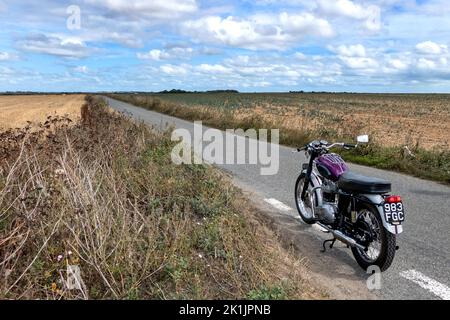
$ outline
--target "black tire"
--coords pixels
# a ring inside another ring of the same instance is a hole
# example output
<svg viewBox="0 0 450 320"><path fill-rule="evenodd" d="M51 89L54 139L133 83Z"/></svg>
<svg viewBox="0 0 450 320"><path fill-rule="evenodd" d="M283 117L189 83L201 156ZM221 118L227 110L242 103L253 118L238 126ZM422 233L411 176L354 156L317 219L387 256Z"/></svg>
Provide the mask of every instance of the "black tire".
<svg viewBox="0 0 450 320"><path fill-rule="evenodd" d="M306 224L310 224L311 225L316 223L316 220L313 218L307 217L303 215L300 209L299 204L299 187L301 191L302 190L304 185L304 179L306 175L304 171L297 179L295 187L295 201L297 209L298 212L301 218ZM310 182L311 186L313 185Z"/></svg>
<svg viewBox="0 0 450 320"><path fill-rule="evenodd" d="M386 271L391 265L393 261L395 255L396 249L396 236L388 231L384 228L382 219L378 210L374 206L366 204L361 204L359 210L360 211L365 209L371 212L376 219L378 223L380 232L379 233L381 241L381 245L380 252L377 259L370 261L365 257L361 250L356 248L352 248L352 252L358 264L366 271L370 266L375 266L379 267L382 272Z"/></svg>

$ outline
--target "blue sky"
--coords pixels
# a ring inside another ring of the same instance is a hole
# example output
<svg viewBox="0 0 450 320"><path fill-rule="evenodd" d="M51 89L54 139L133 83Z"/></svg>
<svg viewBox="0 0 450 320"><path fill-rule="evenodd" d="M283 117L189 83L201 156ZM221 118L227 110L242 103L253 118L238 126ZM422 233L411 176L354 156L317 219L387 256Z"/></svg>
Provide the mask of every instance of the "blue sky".
<svg viewBox="0 0 450 320"><path fill-rule="evenodd" d="M450 7L446 0L280 0L205 1L201 0L146 0L14 1L0 0L0 91L28 90L33 91L156 91L175 88L190 90L234 89L250 92L295 90L377 92L450 92Z"/></svg>

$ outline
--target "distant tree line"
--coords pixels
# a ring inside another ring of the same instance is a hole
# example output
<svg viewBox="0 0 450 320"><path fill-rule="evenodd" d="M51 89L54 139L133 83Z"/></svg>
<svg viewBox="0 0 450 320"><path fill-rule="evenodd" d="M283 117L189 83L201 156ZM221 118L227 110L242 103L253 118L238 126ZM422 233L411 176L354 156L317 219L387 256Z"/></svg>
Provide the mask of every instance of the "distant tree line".
<svg viewBox="0 0 450 320"><path fill-rule="evenodd" d="M171 90L166 90L158 92L158 94L177 94L196 93L239 93L239 91L237 90L218 90L200 91L189 91L177 89L173 89Z"/></svg>

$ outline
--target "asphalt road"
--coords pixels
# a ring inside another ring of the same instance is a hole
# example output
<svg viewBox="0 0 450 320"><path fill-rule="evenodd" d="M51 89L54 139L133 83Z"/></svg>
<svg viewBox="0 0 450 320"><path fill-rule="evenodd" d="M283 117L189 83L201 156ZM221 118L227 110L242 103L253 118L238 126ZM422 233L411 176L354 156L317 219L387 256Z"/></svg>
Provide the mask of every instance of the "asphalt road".
<svg viewBox="0 0 450 320"><path fill-rule="evenodd" d="M249 192L254 202L264 202L273 209L274 214L284 218L277 220L279 233L289 236L300 251L310 259L310 265L318 280L323 275L321 279L330 288L339 288L340 297L345 298L420 299L450 299L450 187L397 173L351 164L351 170L367 175L383 178L392 181L394 193L402 196L406 210L406 221L404 225L404 233L399 236L398 241L400 248L390 269L381 276L381 288L369 291L366 284L369 276L361 271L352 257L351 252L342 245L325 253L320 253L321 242L329 236L322 234L318 229L302 224L298 219L295 208L294 185L302 164L305 160L304 154L292 153L292 148L280 146L280 169L276 175L268 176L260 175L260 165L217 165L232 175L238 185ZM140 108L109 98L105 98L113 109L124 112L157 128L164 128L168 125L186 129L192 133L194 128L193 123Z"/></svg>

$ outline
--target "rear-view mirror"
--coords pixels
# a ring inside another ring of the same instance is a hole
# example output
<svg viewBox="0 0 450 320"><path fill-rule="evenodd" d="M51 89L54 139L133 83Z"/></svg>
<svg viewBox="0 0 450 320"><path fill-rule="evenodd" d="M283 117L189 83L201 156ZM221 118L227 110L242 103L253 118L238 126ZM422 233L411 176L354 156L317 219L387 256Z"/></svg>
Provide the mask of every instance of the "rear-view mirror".
<svg viewBox="0 0 450 320"><path fill-rule="evenodd" d="M367 135L361 135L357 137L357 142L360 143L369 143L369 136Z"/></svg>

